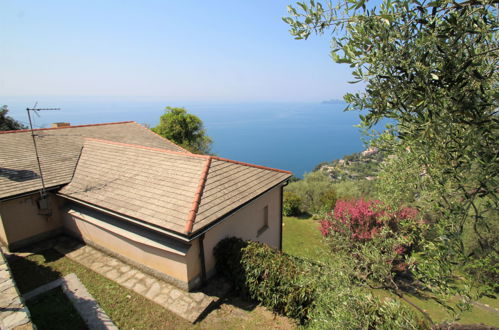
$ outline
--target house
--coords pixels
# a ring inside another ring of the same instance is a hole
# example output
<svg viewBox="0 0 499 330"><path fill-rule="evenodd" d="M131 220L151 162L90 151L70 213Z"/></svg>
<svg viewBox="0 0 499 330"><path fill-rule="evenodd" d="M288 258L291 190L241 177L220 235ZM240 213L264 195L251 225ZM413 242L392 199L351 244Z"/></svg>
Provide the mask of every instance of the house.
<svg viewBox="0 0 499 330"><path fill-rule="evenodd" d="M289 172L212 156L193 154L134 122L113 123L77 126L67 126L34 130L42 176L38 164L30 130L0 132L0 242L10 249L17 249L40 240L64 233L68 234L187 290L197 288L215 272L212 249L223 237L234 236L266 243L279 250L282 246L282 188L292 174ZM42 192L42 179L47 193Z"/></svg>

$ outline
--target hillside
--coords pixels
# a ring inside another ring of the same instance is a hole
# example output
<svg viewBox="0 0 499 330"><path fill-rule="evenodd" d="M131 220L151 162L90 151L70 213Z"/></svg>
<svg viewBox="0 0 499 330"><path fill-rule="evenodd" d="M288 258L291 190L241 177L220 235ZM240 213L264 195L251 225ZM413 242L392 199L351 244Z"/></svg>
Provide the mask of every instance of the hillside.
<svg viewBox="0 0 499 330"><path fill-rule="evenodd" d="M371 148L359 153L355 153L345 156L341 159L337 159L330 162L324 162L317 165L314 171L322 171L328 174L334 181L357 180L374 180L377 176L379 169L379 164L384 160L385 155L376 148Z"/></svg>

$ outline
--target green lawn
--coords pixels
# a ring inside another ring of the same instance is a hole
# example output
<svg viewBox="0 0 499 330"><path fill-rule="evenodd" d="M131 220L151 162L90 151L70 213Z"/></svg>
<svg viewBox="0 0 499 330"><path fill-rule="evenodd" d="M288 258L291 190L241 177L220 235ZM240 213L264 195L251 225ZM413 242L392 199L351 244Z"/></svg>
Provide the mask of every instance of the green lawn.
<svg viewBox="0 0 499 330"><path fill-rule="evenodd" d="M294 323L285 317L277 316L264 308L243 300L238 297L232 296L223 299L223 303L217 308L210 312L208 316L199 322L193 325L158 305L139 295L61 255L54 250L48 250L26 257L10 256L8 261L17 285L21 293L25 293L39 286L71 273L75 273L87 289L113 321L121 329L269 329L291 329L295 327ZM50 328L50 324L58 324L67 329L80 329L80 323L70 315L66 313L67 318L59 319L62 315L56 316L45 313L44 309L54 309L53 304L57 306L67 305L68 302L61 302L62 297L58 293L51 292L48 296L41 298L46 307L39 304L40 299L28 303L28 307L33 314L33 321L41 329Z"/></svg>
<svg viewBox="0 0 499 330"><path fill-rule="evenodd" d="M318 221L308 218L285 217L283 231L283 251L293 255L318 261L327 254L327 246L323 243ZM472 310L462 313L459 323L464 324L472 324L481 323L493 326L499 327L499 313L494 313L477 306L473 306ZM450 319L450 316L445 308L444 308L435 301L430 299L424 299L408 294L407 297L410 301L427 312L434 322L440 323ZM486 304L497 309L499 304L498 299L488 298L486 297L479 300L480 303ZM389 296L398 300L398 298L385 291L378 290L374 292L377 296L385 297Z"/></svg>
<svg viewBox="0 0 499 330"><path fill-rule="evenodd" d="M322 236L319 230L319 222L310 218L284 217L283 222L283 251L296 256L316 260L320 260L327 252L327 248L322 241Z"/></svg>

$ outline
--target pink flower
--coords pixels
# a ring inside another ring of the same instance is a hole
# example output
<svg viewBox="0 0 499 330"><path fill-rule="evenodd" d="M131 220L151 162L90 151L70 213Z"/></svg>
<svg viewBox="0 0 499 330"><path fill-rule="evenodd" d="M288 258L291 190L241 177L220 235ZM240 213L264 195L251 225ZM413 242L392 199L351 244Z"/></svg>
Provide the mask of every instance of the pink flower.
<svg viewBox="0 0 499 330"><path fill-rule="evenodd" d="M332 218L330 215L325 219L321 221L320 229L323 236L327 236L333 232L338 232L342 231L342 225L347 227L351 233L351 238L356 241L365 241L371 239L380 233L382 228L387 225L396 230L398 222L403 219L415 219L417 215L417 210L406 207L396 211L391 210L378 200L368 200L360 199L358 200L349 201L341 200L337 201Z"/></svg>

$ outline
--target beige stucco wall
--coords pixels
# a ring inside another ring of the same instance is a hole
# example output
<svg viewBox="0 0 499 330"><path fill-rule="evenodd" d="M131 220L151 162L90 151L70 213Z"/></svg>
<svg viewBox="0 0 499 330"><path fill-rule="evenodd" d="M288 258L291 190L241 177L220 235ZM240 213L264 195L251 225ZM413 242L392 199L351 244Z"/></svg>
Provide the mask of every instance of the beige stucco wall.
<svg viewBox="0 0 499 330"><path fill-rule="evenodd" d="M238 237L244 240L251 240L265 243L277 249L279 248L281 231L281 186L278 186L273 189L231 215L208 231L205 235L204 242L204 249L206 269L208 277L214 273L215 261L213 254L213 249L220 240L227 237ZM259 235L257 235L258 231L262 228L264 220L264 207L268 205L268 228Z"/></svg>
<svg viewBox="0 0 499 330"><path fill-rule="evenodd" d="M156 271L155 275L164 275L163 278L185 289L188 287L188 278L187 261L188 257L184 254L174 253L164 250L170 248L165 244L155 241L153 235L149 238L150 242L140 242L135 239L127 237L126 233L120 235L119 232L123 233L122 229L114 223L110 225L106 221L105 228L102 224L103 219L94 216L91 223L83 219L72 213L64 212L63 217L64 228L70 233L85 240L86 242L102 248L119 256L124 257L126 261L130 261L137 265L143 265L151 270Z"/></svg>
<svg viewBox="0 0 499 330"><path fill-rule="evenodd" d="M191 242L192 245L186 255L186 259L187 271L188 281L195 287L201 283L201 269L199 244L199 240L196 239Z"/></svg>
<svg viewBox="0 0 499 330"><path fill-rule="evenodd" d="M4 227L1 213L0 211L0 242L1 244L6 246L7 244L7 238Z"/></svg>
<svg viewBox="0 0 499 330"><path fill-rule="evenodd" d="M39 194L35 194L6 201L0 201L0 212L2 225L0 229L0 238L3 244L13 248L17 248L30 243L37 238L55 231L61 228L62 224L60 216L59 203L56 196L49 193L49 203L52 213L50 216L44 215L40 215L37 204L39 198Z"/></svg>

